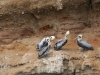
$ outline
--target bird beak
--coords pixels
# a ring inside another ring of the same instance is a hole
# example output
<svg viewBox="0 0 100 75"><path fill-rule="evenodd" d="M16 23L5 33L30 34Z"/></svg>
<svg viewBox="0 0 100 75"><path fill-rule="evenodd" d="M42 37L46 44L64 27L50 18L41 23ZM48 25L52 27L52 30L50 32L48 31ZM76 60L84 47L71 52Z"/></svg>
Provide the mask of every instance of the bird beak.
<svg viewBox="0 0 100 75"><path fill-rule="evenodd" d="M73 39L75 43L76 40L78 38L76 37Z"/></svg>

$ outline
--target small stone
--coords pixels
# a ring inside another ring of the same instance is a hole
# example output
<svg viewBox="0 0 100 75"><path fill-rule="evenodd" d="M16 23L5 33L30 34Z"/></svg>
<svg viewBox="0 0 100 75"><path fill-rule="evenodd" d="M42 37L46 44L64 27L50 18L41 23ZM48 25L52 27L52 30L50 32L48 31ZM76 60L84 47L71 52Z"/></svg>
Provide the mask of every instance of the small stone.
<svg viewBox="0 0 100 75"><path fill-rule="evenodd" d="M1 14L0 17L2 16Z"/></svg>
<svg viewBox="0 0 100 75"><path fill-rule="evenodd" d="M24 11L21 13L24 14Z"/></svg>
<svg viewBox="0 0 100 75"><path fill-rule="evenodd" d="M9 59L6 57L5 55L5 59Z"/></svg>
<svg viewBox="0 0 100 75"><path fill-rule="evenodd" d="M20 54L15 54L18 55Z"/></svg>

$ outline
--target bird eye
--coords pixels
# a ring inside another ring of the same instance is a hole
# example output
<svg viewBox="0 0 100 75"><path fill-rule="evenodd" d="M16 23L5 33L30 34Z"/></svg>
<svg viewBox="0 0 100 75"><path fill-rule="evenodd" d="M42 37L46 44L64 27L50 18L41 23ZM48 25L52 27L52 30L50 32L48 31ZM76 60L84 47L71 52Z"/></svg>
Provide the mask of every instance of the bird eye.
<svg viewBox="0 0 100 75"><path fill-rule="evenodd" d="M49 39L47 39L47 41L48 43Z"/></svg>

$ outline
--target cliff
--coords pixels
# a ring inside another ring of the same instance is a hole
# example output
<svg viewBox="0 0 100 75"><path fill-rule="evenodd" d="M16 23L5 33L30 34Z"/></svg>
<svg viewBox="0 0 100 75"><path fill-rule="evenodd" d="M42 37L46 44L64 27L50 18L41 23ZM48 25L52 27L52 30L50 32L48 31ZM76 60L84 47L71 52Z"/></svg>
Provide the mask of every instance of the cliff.
<svg viewBox="0 0 100 75"><path fill-rule="evenodd" d="M100 41L100 28L99 30L100 24L100 0L0 0L0 61L0 75L52 75L100 75L100 64L99 66L100 58L100 54L99 56L100 50L100 45L99 47ZM50 51L47 56L40 59L37 58L38 54L38 51L36 51L36 44L44 37L50 36L53 35L57 38L53 41L51 41L52 46ZM77 42L73 39L76 38L78 34L83 34L83 39L86 40L92 44L94 48L94 51L79 52L82 50L78 47ZM65 36L65 32L68 30L70 31L70 35L68 37L68 42L60 51L56 51L52 48L57 40L61 39Z"/></svg>

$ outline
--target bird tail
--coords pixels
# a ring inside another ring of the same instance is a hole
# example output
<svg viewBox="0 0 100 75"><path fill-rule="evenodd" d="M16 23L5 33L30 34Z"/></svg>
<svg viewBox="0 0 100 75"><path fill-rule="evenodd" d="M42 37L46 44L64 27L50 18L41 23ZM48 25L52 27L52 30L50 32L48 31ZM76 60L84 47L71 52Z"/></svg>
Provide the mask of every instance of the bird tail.
<svg viewBox="0 0 100 75"><path fill-rule="evenodd" d="M36 50L40 51L39 47L38 49L37 47Z"/></svg>
<svg viewBox="0 0 100 75"><path fill-rule="evenodd" d="M55 44L54 47L55 51L57 48L57 46Z"/></svg>
<svg viewBox="0 0 100 75"><path fill-rule="evenodd" d="M54 45L54 48L57 52L60 48L56 46L55 47Z"/></svg>
<svg viewBox="0 0 100 75"><path fill-rule="evenodd" d="M94 50L93 46L92 48L91 46L91 50Z"/></svg>
<svg viewBox="0 0 100 75"><path fill-rule="evenodd" d="M38 55L38 59L42 58L41 57L41 55Z"/></svg>
<svg viewBox="0 0 100 75"><path fill-rule="evenodd" d="M38 45L36 46L36 50L40 51L40 49Z"/></svg>

